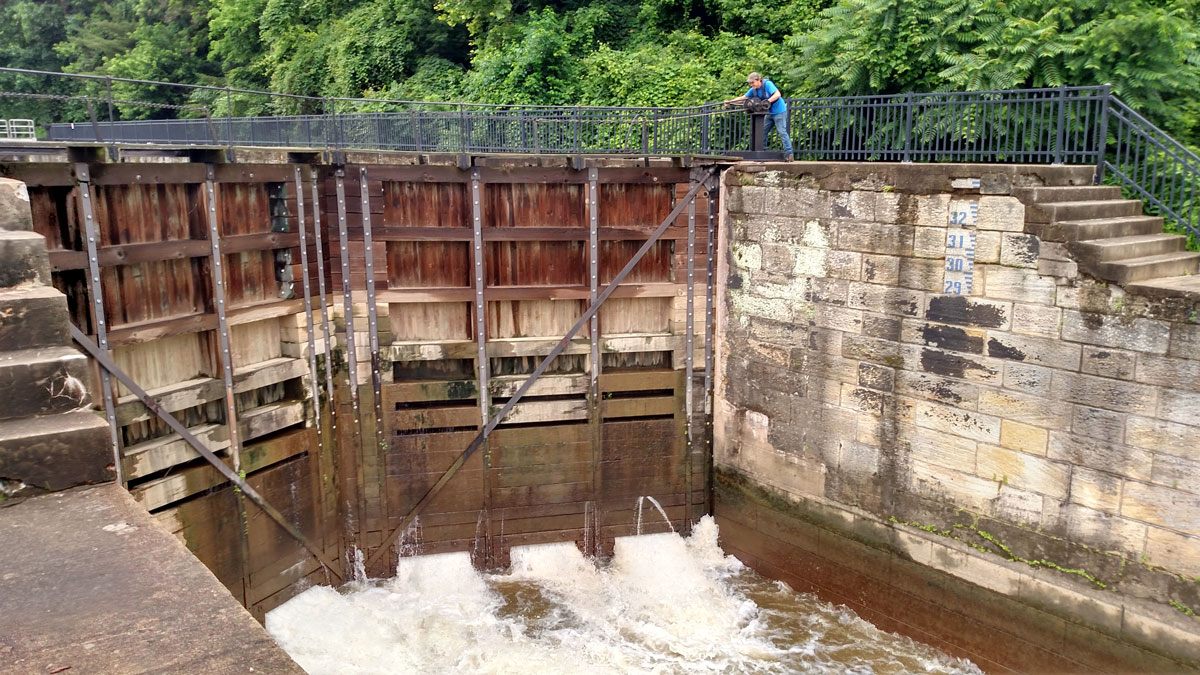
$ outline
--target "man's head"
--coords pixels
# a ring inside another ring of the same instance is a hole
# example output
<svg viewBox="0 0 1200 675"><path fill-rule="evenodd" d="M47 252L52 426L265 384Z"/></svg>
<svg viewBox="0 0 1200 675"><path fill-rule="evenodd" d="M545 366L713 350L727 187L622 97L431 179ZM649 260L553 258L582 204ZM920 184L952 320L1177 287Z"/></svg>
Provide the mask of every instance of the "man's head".
<svg viewBox="0 0 1200 675"><path fill-rule="evenodd" d="M763 80L761 75L757 72L751 72L747 77L747 83L753 88L757 88L761 86Z"/></svg>

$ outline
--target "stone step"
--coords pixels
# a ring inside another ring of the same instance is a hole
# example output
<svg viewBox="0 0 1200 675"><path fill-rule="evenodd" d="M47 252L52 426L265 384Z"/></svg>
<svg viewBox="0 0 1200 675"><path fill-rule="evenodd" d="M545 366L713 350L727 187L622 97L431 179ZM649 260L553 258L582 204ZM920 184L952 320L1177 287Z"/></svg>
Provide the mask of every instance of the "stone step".
<svg viewBox="0 0 1200 675"><path fill-rule="evenodd" d="M1125 287L1127 291L1144 295L1167 298L1172 297L1184 298L1191 301L1200 301L1200 275L1186 275L1173 277L1157 278L1152 280L1130 283Z"/></svg>
<svg viewBox="0 0 1200 675"><path fill-rule="evenodd" d="M1138 235L1072 242L1067 246L1077 262L1084 264L1107 262L1177 252L1186 250L1187 238L1181 235L1161 233L1160 234Z"/></svg>
<svg viewBox="0 0 1200 675"><path fill-rule="evenodd" d="M1013 194L1025 204L1041 204L1057 202L1069 202L1111 200L1121 200L1121 188L1114 186L1059 186L1049 187L1039 187L1017 188L1013 190Z"/></svg>
<svg viewBox="0 0 1200 675"><path fill-rule="evenodd" d="M47 286L51 285L49 261L44 239L41 235L28 231L14 231L0 230L0 288L34 284Z"/></svg>
<svg viewBox="0 0 1200 675"><path fill-rule="evenodd" d="M1116 218L1107 218L1039 224L1029 223L1026 229L1046 241L1066 242L1116 238L1129 236L1159 234L1163 232L1164 225L1162 217L1140 215Z"/></svg>
<svg viewBox="0 0 1200 675"><path fill-rule="evenodd" d="M89 404L90 398L84 389L89 378L87 357L71 347L47 347L0 353L0 419L7 419L71 411Z"/></svg>
<svg viewBox="0 0 1200 675"><path fill-rule="evenodd" d="M1097 219L1117 218L1129 216L1137 216L1143 214L1143 203L1138 200L1117 200L1071 201L1031 204L1026 208L1026 221L1033 223L1051 223Z"/></svg>
<svg viewBox="0 0 1200 675"><path fill-rule="evenodd" d="M1200 252L1182 251L1096 264L1096 277L1121 284L1144 281L1165 277L1171 277L1195 274L1200 268Z"/></svg>
<svg viewBox="0 0 1200 675"><path fill-rule="evenodd" d="M28 287L0 288L0 352L51 346L65 346L69 344L67 297L51 286L29 286Z"/></svg>
<svg viewBox="0 0 1200 675"><path fill-rule="evenodd" d="M101 415L88 408L65 413L0 421L0 476L43 490L56 491L83 484L114 481L113 460L109 430L106 422Z"/></svg>

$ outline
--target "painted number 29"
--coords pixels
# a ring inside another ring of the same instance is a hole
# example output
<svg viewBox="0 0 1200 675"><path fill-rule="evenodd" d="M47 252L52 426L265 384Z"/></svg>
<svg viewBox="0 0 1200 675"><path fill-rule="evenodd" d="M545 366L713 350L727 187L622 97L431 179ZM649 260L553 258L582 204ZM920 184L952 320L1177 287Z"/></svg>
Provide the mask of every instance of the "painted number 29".
<svg viewBox="0 0 1200 675"><path fill-rule="evenodd" d="M945 286L944 293L960 295L962 294L962 282L958 281L946 281Z"/></svg>

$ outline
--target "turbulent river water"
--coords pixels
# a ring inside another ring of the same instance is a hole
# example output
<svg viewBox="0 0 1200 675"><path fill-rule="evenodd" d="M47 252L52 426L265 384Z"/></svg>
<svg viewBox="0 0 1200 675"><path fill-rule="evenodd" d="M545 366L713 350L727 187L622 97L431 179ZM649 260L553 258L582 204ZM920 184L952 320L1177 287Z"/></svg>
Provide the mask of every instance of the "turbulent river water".
<svg viewBox="0 0 1200 675"><path fill-rule="evenodd" d="M490 575L473 569L467 553L402 558L395 578L351 583L339 589L318 586L309 589L266 615L266 629L308 673L745 673L827 672L832 673L978 673L974 665L908 639L878 630L849 611L763 578L719 550L715 521L705 516L686 539L672 533L619 538L611 561L599 564L568 543L513 548L511 569Z"/></svg>

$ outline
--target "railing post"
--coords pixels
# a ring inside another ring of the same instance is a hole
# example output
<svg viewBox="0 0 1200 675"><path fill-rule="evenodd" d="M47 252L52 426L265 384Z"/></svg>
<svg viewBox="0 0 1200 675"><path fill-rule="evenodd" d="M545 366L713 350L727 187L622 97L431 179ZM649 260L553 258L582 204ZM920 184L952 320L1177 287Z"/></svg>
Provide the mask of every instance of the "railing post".
<svg viewBox="0 0 1200 675"><path fill-rule="evenodd" d="M645 156L649 156L649 132L647 119L643 118L641 128L641 140L640 138L641 153Z"/></svg>
<svg viewBox="0 0 1200 675"><path fill-rule="evenodd" d="M464 154L468 152L469 142L467 127L467 122L465 108L463 104L459 102L458 106L459 110L460 134L460 143L461 145L460 152Z"/></svg>
<svg viewBox="0 0 1200 675"><path fill-rule="evenodd" d="M1104 84L1099 119L1099 128L1097 142L1098 147L1097 151L1096 166L1093 183L1098 185L1103 181L1106 166L1107 140L1110 101L1112 96L1112 84Z"/></svg>
<svg viewBox="0 0 1200 675"><path fill-rule="evenodd" d="M112 88L112 78L107 76L105 80L106 86L106 92L108 111L108 120L109 124L108 133L110 145L108 149L110 157L110 161L116 161L117 157L115 133L116 133L115 123L114 102L114 98Z"/></svg>
<svg viewBox="0 0 1200 675"><path fill-rule="evenodd" d="M232 154L234 141L233 124L233 102L231 89L227 86L225 88L227 112L226 113L226 119L227 137L226 141L228 158L232 160Z"/></svg>
<svg viewBox="0 0 1200 675"><path fill-rule="evenodd" d="M905 100L905 120L904 139L903 162L908 163L912 161L912 134L914 107L914 100L912 92L907 92Z"/></svg>
<svg viewBox="0 0 1200 675"><path fill-rule="evenodd" d="M1058 90L1058 105L1053 165L1059 165L1063 163L1063 147L1065 140L1066 85L1061 85Z"/></svg>

